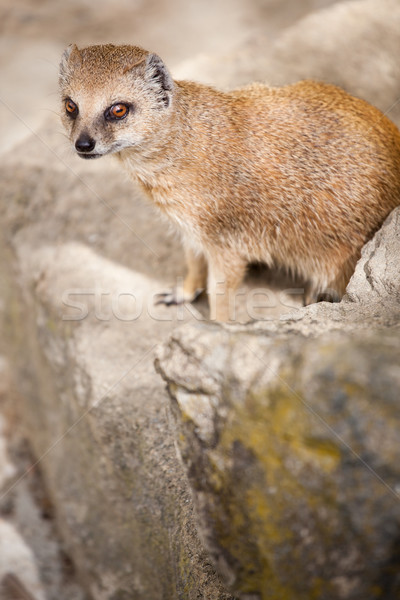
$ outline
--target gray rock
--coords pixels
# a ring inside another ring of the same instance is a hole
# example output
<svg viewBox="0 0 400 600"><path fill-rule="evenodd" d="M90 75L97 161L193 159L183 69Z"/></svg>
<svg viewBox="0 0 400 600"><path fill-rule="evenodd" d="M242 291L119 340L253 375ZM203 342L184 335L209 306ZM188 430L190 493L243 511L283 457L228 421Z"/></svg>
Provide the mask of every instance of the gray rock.
<svg viewBox="0 0 400 600"><path fill-rule="evenodd" d="M370 598L397 599L400 590L398 552L400 516L399 425L400 356L399 327L383 332L343 331L320 335L315 339L291 334L273 337L257 334L197 329L197 335L182 331L174 336L159 358L158 366L169 385L176 422L176 436L191 485L203 539L219 570L234 593L241 596L250 593L263 600L279 598L328 600ZM198 357L203 349L218 357L218 368ZM197 368L198 378L187 380L183 372ZM176 373L177 365L185 366L179 378Z"/></svg>

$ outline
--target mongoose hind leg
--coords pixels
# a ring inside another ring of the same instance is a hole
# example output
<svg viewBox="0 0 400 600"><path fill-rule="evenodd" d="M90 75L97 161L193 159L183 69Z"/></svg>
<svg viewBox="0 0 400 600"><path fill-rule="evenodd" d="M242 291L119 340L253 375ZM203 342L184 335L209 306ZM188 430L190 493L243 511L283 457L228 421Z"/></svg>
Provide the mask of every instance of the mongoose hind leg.
<svg viewBox="0 0 400 600"><path fill-rule="evenodd" d="M347 284L354 270L356 261L353 258L347 262L344 268L342 268L335 278L330 281L326 286L321 286L311 281L306 284L304 298L304 306L321 301L332 302L340 302L345 292Z"/></svg>
<svg viewBox="0 0 400 600"><path fill-rule="evenodd" d="M333 302L340 302L346 291L347 285L350 279L354 272L357 261L357 258L351 257L346 263L345 267L341 271L334 280L329 283L326 293L326 300Z"/></svg>
<svg viewBox="0 0 400 600"><path fill-rule="evenodd" d="M304 293L303 306L307 306L311 304L316 303L318 300L319 292L317 287L311 282L307 282L305 285L304 289Z"/></svg>
<svg viewBox="0 0 400 600"><path fill-rule="evenodd" d="M176 305L188 302L194 302L206 288L207 284L207 261L203 254L194 252L191 248L185 248L185 255L187 267L187 273L183 283L176 286L168 292L157 294L156 304Z"/></svg>

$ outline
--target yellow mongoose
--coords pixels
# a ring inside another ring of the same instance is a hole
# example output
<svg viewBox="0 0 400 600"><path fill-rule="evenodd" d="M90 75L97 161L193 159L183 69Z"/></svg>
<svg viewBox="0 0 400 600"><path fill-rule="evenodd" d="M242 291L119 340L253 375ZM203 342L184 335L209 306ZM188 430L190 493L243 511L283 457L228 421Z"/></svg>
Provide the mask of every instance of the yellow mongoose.
<svg viewBox="0 0 400 600"><path fill-rule="evenodd" d="M309 281L305 303L312 302L328 288L342 295L359 257L361 248L393 208L400 204L400 131L378 109L332 85L305 81L279 88L256 84L228 93L191 82L174 81L162 60L156 55L134 46L97 45L81 49L71 45L63 54L60 71L63 122L80 157L90 159L113 153L133 178L138 181L151 199L181 230L187 257L188 273L181 289L164 298L165 303L192 301L201 289L208 288L211 319L229 320L229 295L240 284L249 261L258 261L285 268Z"/></svg>

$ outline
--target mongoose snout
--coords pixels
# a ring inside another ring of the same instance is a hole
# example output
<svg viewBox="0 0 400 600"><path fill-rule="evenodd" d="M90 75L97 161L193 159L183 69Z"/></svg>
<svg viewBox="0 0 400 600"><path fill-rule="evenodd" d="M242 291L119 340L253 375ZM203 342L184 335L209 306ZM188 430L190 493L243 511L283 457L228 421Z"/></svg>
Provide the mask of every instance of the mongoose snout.
<svg viewBox="0 0 400 600"><path fill-rule="evenodd" d="M162 213L180 230L185 249L188 271L183 286L162 298L165 303L193 301L201 289L208 289L211 319L230 320L230 299L240 283L250 262L262 262L298 275L307 281L306 303L313 302L324 292L341 297L365 243L374 233L392 209L400 204L400 133L394 124L376 108L332 85L307 80L277 88L256 84L227 93L197 83L173 80L165 64L157 55L135 46L98 45L80 49L73 45L65 51L60 65L61 116L72 143L81 157L92 158L112 154Z"/></svg>
<svg viewBox="0 0 400 600"><path fill-rule="evenodd" d="M79 136L75 143L75 147L79 154L83 154L91 152L94 150L96 144L95 140L85 133L84 133ZM86 155L85 158L87 158Z"/></svg>

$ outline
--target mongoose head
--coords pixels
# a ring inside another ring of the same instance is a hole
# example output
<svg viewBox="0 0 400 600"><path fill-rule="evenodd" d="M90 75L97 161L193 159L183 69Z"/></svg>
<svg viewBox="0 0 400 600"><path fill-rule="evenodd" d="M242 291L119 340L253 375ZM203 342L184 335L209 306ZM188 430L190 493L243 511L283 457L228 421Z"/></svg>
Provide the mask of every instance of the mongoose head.
<svg viewBox="0 0 400 600"><path fill-rule="evenodd" d="M134 46L115 46L111 45L92 46L79 50L74 44L66 49L61 60L59 81L62 102L61 117L70 139L81 158L96 158L128 148L134 148L142 152L153 146L167 128L167 124L172 112L174 82L162 60L156 55Z"/></svg>

